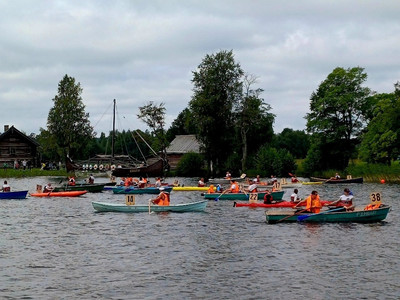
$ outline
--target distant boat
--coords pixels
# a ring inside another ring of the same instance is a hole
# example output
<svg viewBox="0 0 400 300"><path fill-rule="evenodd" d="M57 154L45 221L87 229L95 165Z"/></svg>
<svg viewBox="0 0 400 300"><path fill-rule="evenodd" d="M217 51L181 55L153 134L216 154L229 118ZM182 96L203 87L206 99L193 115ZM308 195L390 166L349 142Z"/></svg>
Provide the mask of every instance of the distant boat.
<svg viewBox="0 0 400 300"><path fill-rule="evenodd" d="M93 201L92 205L95 210L99 212L122 212L127 213L150 212L200 212L204 211L208 203L207 199L202 201L187 203L176 204L167 206L149 205L139 205L141 204L133 205L128 205L124 204L112 203L99 202Z"/></svg>
<svg viewBox="0 0 400 300"><path fill-rule="evenodd" d="M29 194L34 197L77 197L87 193L87 191L61 191L57 192L51 191L53 192L47 192L33 193Z"/></svg>
<svg viewBox="0 0 400 300"><path fill-rule="evenodd" d="M57 187L55 187L53 191L55 192L66 191L79 191L96 192L102 192L106 183L96 183L94 184L83 184L69 185L65 185Z"/></svg>
<svg viewBox="0 0 400 300"><path fill-rule="evenodd" d="M157 187L147 187L143 188L119 186L113 188L113 193L116 194L158 194L161 192L159 188ZM164 188L163 186L163 191L168 192L168 193L172 191L172 187L169 187L165 186Z"/></svg>
<svg viewBox="0 0 400 300"><path fill-rule="evenodd" d="M321 182L329 184L337 184L356 183L363 183L363 177L352 178L336 179L327 179L315 177L310 177L311 182Z"/></svg>
<svg viewBox="0 0 400 300"><path fill-rule="evenodd" d="M257 194L257 200L263 200L266 195L266 192L252 193L246 193L241 192L237 193L204 193L204 197L205 199L214 200L248 200L251 194L252 197L253 196ZM275 200L282 200L284 192L285 191L275 191L270 193L272 196L274 201Z"/></svg>

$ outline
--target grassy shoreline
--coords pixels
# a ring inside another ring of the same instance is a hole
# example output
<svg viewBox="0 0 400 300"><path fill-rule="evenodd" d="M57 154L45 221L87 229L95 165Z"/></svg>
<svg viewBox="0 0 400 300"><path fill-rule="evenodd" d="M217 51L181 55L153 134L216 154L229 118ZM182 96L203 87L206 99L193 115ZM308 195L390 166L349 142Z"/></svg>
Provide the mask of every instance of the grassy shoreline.
<svg viewBox="0 0 400 300"><path fill-rule="evenodd" d="M42 170L38 168L33 168L31 169L25 169L27 170L19 169L0 169L0 178L21 178L28 177L47 176L61 176L68 177L68 173L64 170Z"/></svg>

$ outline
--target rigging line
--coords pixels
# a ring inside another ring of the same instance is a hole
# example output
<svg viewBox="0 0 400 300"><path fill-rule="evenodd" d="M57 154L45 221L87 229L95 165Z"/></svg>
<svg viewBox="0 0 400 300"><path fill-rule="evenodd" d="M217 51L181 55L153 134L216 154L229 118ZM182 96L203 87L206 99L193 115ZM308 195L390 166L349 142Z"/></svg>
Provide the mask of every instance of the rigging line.
<svg viewBox="0 0 400 300"><path fill-rule="evenodd" d="M142 140L150 149L156 156L160 158L160 157L152 148L144 139L139 133L136 129L135 131Z"/></svg>
<svg viewBox="0 0 400 300"><path fill-rule="evenodd" d="M145 162L146 162L146 159L140 147L139 146L137 141L135 137L134 136L133 132L131 132L131 135L136 145L139 150L139 151L141 154Z"/></svg>
<svg viewBox="0 0 400 300"><path fill-rule="evenodd" d="M124 149L125 147L126 154L130 157L132 156L129 154L128 147L127 143L125 139L125 135L122 134L122 131L121 134L118 134L122 137L123 147ZM122 125L120 116L118 112L118 108L116 107L117 122L118 122L120 128L122 128Z"/></svg>
<svg viewBox="0 0 400 300"><path fill-rule="evenodd" d="M99 123L102 119L106 113L110 108L110 106L114 103L111 103L103 113L102 115L97 122L93 127L95 128Z"/></svg>

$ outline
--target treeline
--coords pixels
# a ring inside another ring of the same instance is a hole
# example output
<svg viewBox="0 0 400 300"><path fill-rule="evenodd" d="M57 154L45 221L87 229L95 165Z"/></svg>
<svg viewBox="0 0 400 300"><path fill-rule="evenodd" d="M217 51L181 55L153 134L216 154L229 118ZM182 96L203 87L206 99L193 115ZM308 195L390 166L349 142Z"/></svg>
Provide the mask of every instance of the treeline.
<svg viewBox="0 0 400 300"><path fill-rule="evenodd" d="M223 174L228 170L237 174L249 170L253 170L262 176L286 176L290 173L296 173L296 159L304 159L304 176L321 172L327 169L343 170L348 166L349 160L357 158L369 163L379 163L388 165L399 156L400 130L400 84L396 82L393 93L379 94L364 86L367 76L362 67L347 68L335 68L310 96L310 112L305 117L307 121L306 130L294 130L287 128L277 135L273 131L275 115L271 113L271 106L261 97L264 91L257 86L257 77L244 71L240 65L234 58L233 51L221 51L205 57L193 73L193 94L186 108L180 112L168 130L164 128L165 107L163 103L157 105L151 102L139 109L138 117L149 126L150 130L139 133L155 151L165 151L165 147L179 134L195 134L202 145L202 155L191 154L184 158L177 171L184 175L196 175L200 173L215 176ZM88 122L88 114L84 112L84 107L80 95L82 90L74 78L65 75L59 86L59 92L54 99L54 107L50 110L46 129L42 129L38 139L43 148L43 154L51 159L68 155L77 159L86 159L99 153L108 153L111 133L95 138L93 129ZM145 143L135 137L138 131L116 132L115 153L129 154L135 157L151 154ZM75 108L74 113L69 113L72 101ZM141 148L144 153L140 153L136 143L140 143ZM61 120L59 113L64 112Z"/></svg>

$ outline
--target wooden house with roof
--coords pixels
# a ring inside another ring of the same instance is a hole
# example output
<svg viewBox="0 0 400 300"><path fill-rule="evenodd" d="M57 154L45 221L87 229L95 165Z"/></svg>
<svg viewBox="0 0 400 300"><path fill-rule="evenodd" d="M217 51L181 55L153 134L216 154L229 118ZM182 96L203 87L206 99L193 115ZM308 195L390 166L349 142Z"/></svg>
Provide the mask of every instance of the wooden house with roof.
<svg viewBox="0 0 400 300"><path fill-rule="evenodd" d="M24 159L27 163L27 165L35 166L39 166L39 154L38 150L39 144L35 140L21 132L13 126L9 127L8 125L4 125L4 132L0 136L0 167L2 167L7 163L8 167L14 167L14 162L17 161L20 166Z"/></svg>
<svg viewBox="0 0 400 300"><path fill-rule="evenodd" d="M176 169L179 162L183 155L191 152L196 153L200 153L200 144L195 135L177 135L175 138L167 148L166 151L168 162L172 170Z"/></svg>

